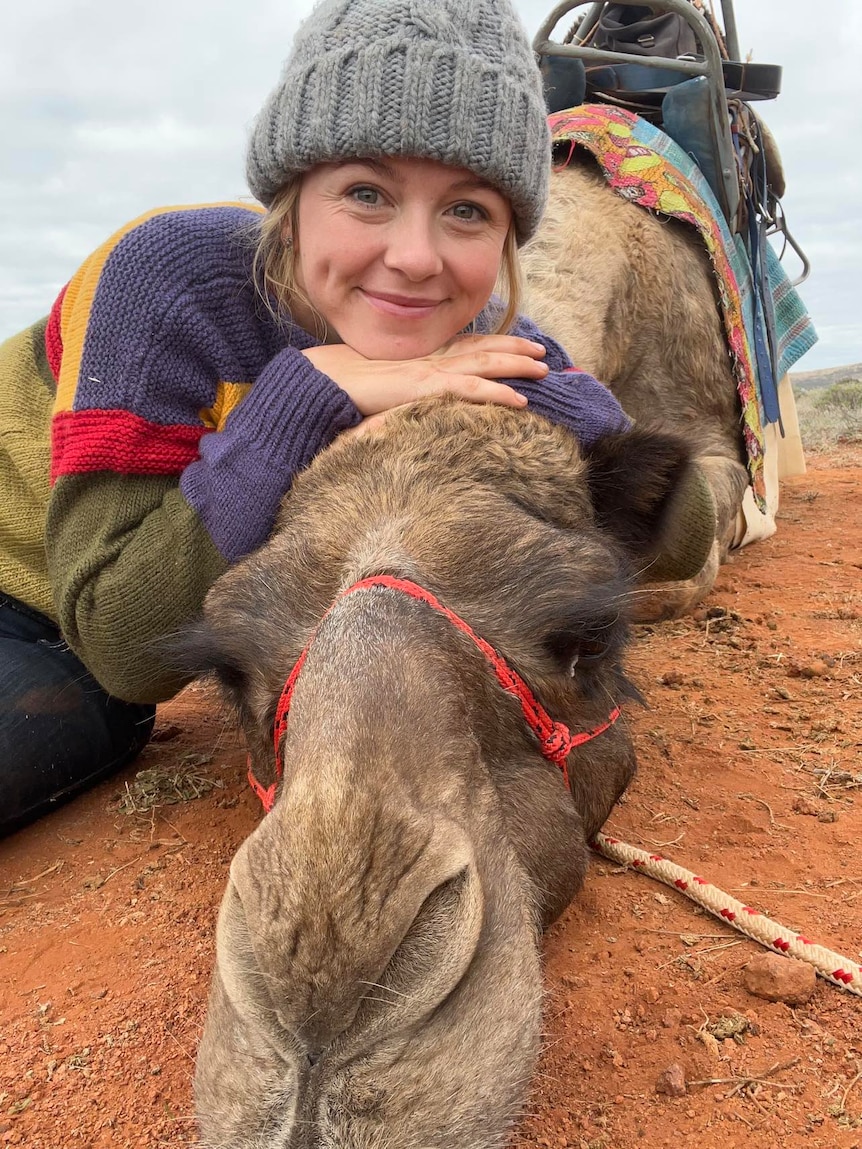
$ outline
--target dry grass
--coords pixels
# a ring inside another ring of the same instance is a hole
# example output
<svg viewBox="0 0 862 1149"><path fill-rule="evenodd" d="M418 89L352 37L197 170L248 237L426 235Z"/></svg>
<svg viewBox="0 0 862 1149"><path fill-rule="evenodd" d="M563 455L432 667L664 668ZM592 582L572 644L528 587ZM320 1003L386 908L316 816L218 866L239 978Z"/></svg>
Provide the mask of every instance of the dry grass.
<svg viewBox="0 0 862 1149"><path fill-rule="evenodd" d="M804 448L811 451L826 451L842 443L862 443L862 381L855 379L847 379L823 389L797 391L795 396L801 435Z"/></svg>
<svg viewBox="0 0 862 1149"><path fill-rule="evenodd" d="M215 788L223 788L223 782L204 773L200 768L211 760L212 756L188 755L172 768L154 767L139 771L132 783L125 783L125 791L120 799L119 810L125 814L140 814L161 806L185 802L204 796Z"/></svg>

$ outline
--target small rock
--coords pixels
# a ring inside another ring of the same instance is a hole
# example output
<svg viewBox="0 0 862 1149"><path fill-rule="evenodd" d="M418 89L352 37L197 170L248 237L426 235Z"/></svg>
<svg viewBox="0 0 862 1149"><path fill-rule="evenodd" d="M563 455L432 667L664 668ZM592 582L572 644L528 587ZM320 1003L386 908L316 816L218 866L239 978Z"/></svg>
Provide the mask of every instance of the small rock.
<svg viewBox="0 0 862 1149"><path fill-rule="evenodd" d="M838 821L838 813L834 810L829 809L819 812L817 816L819 821L823 823L832 823Z"/></svg>
<svg viewBox="0 0 862 1149"><path fill-rule="evenodd" d="M673 1062L659 1077L655 1086L655 1092L669 1096L676 1097L685 1095L686 1087L684 1071L681 1065Z"/></svg>
<svg viewBox="0 0 862 1149"><path fill-rule="evenodd" d="M582 989L586 987L588 983L586 979L572 974L564 974L560 976L560 983L564 986L571 989Z"/></svg>
<svg viewBox="0 0 862 1149"><path fill-rule="evenodd" d="M808 798L804 797L798 797L793 800L791 808L794 812L803 815L816 817L820 815L821 809L815 802Z"/></svg>
<svg viewBox="0 0 862 1149"><path fill-rule="evenodd" d="M811 679L825 676L830 673L830 667L827 662L821 659L815 659L808 663L792 665L788 669L788 675L793 676Z"/></svg>
<svg viewBox="0 0 862 1149"><path fill-rule="evenodd" d="M100 1000L106 997L108 992L107 988L101 988L92 992L91 996L93 1000Z"/></svg>
<svg viewBox="0 0 862 1149"><path fill-rule="evenodd" d="M771 953L766 953L753 958L743 970L743 981L747 991L758 997L771 1001L780 1001L790 1005L802 1005L810 1000L816 987L816 974L813 966L801 961Z"/></svg>
<svg viewBox="0 0 862 1149"><path fill-rule="evenodd" d="M682 1015L680 1010L676 1009L668 1009L663 1015L661 1021L663 1027L669 1029L674 1028L680 1024Z"/></svg>
<svg viewBox="0 0 862 1149"><path fill-rule="evenodd" d="M660 992L656 986L648 986L644 992L644 996L647 1002L654 1004L658 1002L660 998Z"/></svg>

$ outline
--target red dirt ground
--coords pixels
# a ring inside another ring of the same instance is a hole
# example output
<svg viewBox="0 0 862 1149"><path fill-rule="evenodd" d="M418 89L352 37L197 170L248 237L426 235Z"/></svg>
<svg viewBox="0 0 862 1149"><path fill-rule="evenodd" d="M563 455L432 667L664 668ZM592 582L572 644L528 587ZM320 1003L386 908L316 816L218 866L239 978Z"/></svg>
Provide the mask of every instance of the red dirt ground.
<svg viewBox="0 0 862 1149"><path fill-rule="evenodd" d="M244 779L244 754L204 691L193 687L159 713L162 740L122 776L0 845L0 1145L155 1148L195 1143L190 1086L211 964L215 915L231 855L260 817ZM862 954L862 826L860 730L862 714L862 454L810 460L810 473L784 483L778 535L735 556L697 616L640 631L629 664L651 707L628 711L640 749L640 776L608 824L620 838L658 850L857 962ZM862 1001L821 981L810 1004L796 1009L755 999L743 989L741 968L759 949L663 886L598 859L580 898L546 938L547 1044L527 1115L515 1140L519 1147L771 1149L778 1144L843 1149L862 1146ZM219 785L205 797L143 814L122 814L118 800L141 768L172 768L182 760ZM739 1014L756 1024L743 1040L706 1038L707 1029ZM656 1080L676 1062L690 1084L682 1097L657 1094Z"/></svg>

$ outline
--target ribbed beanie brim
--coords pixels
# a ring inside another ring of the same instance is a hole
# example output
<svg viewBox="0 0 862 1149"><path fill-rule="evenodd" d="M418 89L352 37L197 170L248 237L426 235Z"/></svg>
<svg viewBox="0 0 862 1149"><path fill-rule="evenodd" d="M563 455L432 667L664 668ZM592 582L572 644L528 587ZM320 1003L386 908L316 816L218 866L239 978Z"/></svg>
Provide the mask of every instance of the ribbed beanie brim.
<svg viewBox="0 0 862 1149"><path fill-rule="evenodd" d="M417 156L468 169L503 191L513 207L518 241L523 244L537 229L545 205L550 165L550 144L539 72L521 24L507 0L481 0L468 4L454 0L323 0L300 28L281 80L258 117L248 149L247 174L252 193L267 206L288 178L321 162L356 157Z"/></svg>

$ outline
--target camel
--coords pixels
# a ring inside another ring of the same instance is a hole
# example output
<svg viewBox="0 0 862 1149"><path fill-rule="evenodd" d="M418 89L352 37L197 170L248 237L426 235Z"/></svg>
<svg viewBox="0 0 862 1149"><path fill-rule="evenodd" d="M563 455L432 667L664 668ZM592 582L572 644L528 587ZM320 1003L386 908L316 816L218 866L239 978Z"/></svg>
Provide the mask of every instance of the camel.
<svg viewBox="0 0 862 1149"><path fill-rule="evenodd" d="M640 598L639 620L681 615L708 592L732 545L737 516L748 481L740 422L740 408L707 253L695 230L674 220L663 220L618 196L608 186L591 156L577 152L570 165L552 176L550 202L541 230L522 255L528 293L526 313L565 347L577 365L607 384L636 423L678 433L690 442L711 489L716 509L716 541L704 568L688 582L660 585Z"/></svg>
<svg viewBox="0 0 862 1149"><path fill-rule="evenodd" d="M636 693L621 668L634 575L653 557L670 525L673 491L691 465L687 447L675 437L636 429L582 451L571 434L529 413L442 398L407 407L364 436L343 439L318 457L293 485L270 543L226 573L209 592L202 620L184 637L186 669L213 673L240 717L258 786L274 778L273 728L284 771L271 809L234 857L217 925L215 969L196 1071L195 1094L202 1144L212 1149L310 1149L321 1146L373 1149L489 1149L500 1146L523 1104L539 1050L542 996L539 937L579 890L587 867L588 843L633 775L636 756L618 704ZM453 620L457 615L517 673L554 722L592 736L569 752L558 726L541 742L484 651ZM448 618L385 579L407 579L455 614Z"/></svg>

